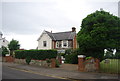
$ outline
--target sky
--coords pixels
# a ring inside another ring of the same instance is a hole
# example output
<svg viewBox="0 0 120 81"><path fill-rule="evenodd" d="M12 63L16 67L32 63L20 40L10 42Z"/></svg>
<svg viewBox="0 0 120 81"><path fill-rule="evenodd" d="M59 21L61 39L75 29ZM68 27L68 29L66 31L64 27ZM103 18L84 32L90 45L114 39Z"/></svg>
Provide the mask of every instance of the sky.
<svg viewBox="0 0 120 81"><path fill-rule="evenodd" d="M18 40L21 46L21 49L36 49L38 44L37 40L44 30L48 31L57 32L71 31L72 26L73 27L76 27L76 31L79 33L82 20L83 19L88 15L96 11L96 10L100 10L100 8L104 8L102 9L116 16L118 16L118 1L120 0L1 0L0 5L0 31L2 31L4 35L2 36L4 37L9 41L11 41L13 39Z"/></svg>

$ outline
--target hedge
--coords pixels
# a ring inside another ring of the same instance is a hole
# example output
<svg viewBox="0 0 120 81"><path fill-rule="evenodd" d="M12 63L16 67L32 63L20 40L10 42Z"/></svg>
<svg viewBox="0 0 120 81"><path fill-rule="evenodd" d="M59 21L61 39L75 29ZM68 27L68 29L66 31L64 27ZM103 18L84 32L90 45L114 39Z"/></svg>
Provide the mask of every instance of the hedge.
<svg viewBox="0 0 120 81"><path fill-rule="evenodd" d="M78 64L78 56L79 50L77 49L72 50L74 49L67 49L65 52L66 56L65 54L65 62L67 63L74 64Z"/></svg>
<svg viewBox="0 0 120 81"><path fill-rule="evenodd" d="M65 55L65 62L67 63L74 64L78 64L78 55L76 54L68 54L70 55Z"/></svg>
<svg viewBox="0 0 120 81"><path fill-rule="evenodd" d="M31 59L39 60L43 60L47 59L56 58L57 54L57 50L16 50L15 53L15 58L20 59L26 59L28 56L32 58Z"/></svg>

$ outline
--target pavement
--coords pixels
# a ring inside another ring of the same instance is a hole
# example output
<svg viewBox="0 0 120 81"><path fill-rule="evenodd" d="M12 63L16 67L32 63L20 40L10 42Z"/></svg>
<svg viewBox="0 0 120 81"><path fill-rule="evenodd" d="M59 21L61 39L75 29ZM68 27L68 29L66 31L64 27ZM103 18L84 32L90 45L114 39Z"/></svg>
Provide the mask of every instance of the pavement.
<svg viewBox="0 0 120 81"><path fill-rule="evenodd" d="M95 73L85 72L81 72L74 70L69 70L61 68L49 68L37 66L28 65L18 64L5 62L2 64L5 65L11 68L13 68L19 70L29 71L29 72L43 75L57 78L62 79L71 79L75 80L84 79L118 79L118 75L117 74L113 74L99 73Z"/></svg>

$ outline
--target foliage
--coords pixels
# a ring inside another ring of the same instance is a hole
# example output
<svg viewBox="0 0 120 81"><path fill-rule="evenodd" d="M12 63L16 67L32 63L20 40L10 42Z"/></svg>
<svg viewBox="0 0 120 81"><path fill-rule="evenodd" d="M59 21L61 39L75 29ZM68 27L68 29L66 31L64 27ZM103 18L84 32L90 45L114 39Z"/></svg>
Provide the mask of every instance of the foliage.
<svg viewBox="0 0 120 81"><path fill-rule="evenodd" d="M120 49L120 37L119 39L120 35L120 18L119 18L116 16L114 16L108 12L106 12L102 10L101 11L97 11L89 15L85 18L84 18L82 22L81 29L78 33L77 36L77 40L79 45L80 51L80 53L85 55L87 56L91 56L96 58L100 58L98 59L102 60L104 56L104 49Z"/></svg>
<svg viewBox="0 0 120 81"><path fill-rule="evenodd" d="M60 56L63 56L65 59L65 53L60 53Z"/></svg>
<svg viewBox="0 0 120 81"><path fill-rule="evenodd" d="M67 54L65 56L65 62L68 63L73 64L77 64L78 62L78 58L79 52L78 51L80 50L76 49L72 50L74 49L65 50L67 51Z"/></svg>
<svg viewBox="0 0 120 81"><path fill-rule="evenodd" d="M9 50L18 50L20 47L19 41L12 39L8 45Z"/></svg>
<svg viewBox="0 0 120 81"><path fill-rule="evenodd" d="M114 58L116 59L120 59L120 52L116 52Z"/></svg>
<svg viewBox="0 0 120 81"><path fill-rule="evenodd" d="M114 58L114 54L112 52L108 51L105 53L105 54L104 58L107 59L113 59Z"/></svg>
<svg viewBox="0 0 120 81"><path fill-rule="evenodd" d="M77 54L68 54L70 55L66 55L65 58L65 62L68 63L73 64L77 64L78 63L78 59Z"/></svg>
<svg viewBox="0 0 120 81"><path fill-rule="evenodd" d="M57 54L57 50L16 50L15 53L15 58L22 59L24 59L28 57L28 56L32 58L31 59L39 60L43 60L47 59L56 58Z"/></svg>
<svg viewBox="0 0 120 81"><path fill-rule="evenodd" d="M65 50L65 55L67 55L71 54L73 49L69 49Z"/></svg>
<svg viewBox="0 0 120 81"><path fill-rule="evenodd" d="M93 57L90 56L85 58L87 60Z"/></svg>
<svg viewBox="0 0 120 81"><path fill-rule="evenodd" d="M31 61L31 57L27 56L29 57L26 57L26 63L29 65Z"/></svg>
<svg viewBox="0 0 120 81"><path fill-rule="evenodd" d="M18 50L20 47L19 41L12 39L8 45L9 51L10 49L10 54L12 55L14 50Z"/></svg>
<svg viewBox="0 0 120 81"><path fill-rule="evenodd" d="M46 60L47 63L51 63L51 60L49 59Z"/></svg>
<svg viewBox="0 0 120 81"><path fill-rule="evenodd" d="M56 58L55 63L56 63L56 67L60 67L60 64L58 60Z"/></svg>
<svg viewBox="0 0 120 81"><path fill-rule="evenodd" d="M7 48L3 46L2 47L2 56L5 57L7 53L8 55L9 53L9 52Z"/></svg>

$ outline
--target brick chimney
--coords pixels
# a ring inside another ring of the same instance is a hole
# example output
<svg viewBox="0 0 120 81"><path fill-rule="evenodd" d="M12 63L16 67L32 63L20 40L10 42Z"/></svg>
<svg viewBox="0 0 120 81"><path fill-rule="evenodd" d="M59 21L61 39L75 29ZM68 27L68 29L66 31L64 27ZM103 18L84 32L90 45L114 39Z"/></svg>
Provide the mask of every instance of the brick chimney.
<svg viewBox="0 0 120 81"><path fill-rule="evenodd" d="M74 27L72 27L72 32L76 32L76 28Z"/></svg>

